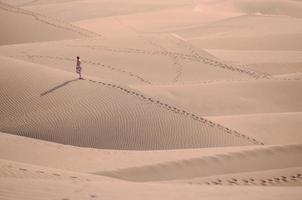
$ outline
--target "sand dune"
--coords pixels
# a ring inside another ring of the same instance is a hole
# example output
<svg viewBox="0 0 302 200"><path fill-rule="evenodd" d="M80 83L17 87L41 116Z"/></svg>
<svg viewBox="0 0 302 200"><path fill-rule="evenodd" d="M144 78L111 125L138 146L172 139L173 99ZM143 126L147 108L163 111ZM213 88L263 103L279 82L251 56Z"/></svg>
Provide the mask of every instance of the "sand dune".
<svg viewBox="0 0 302 200"><path fill-rule="evenodd" d="M101 184L93 182L91 183L80 183L76 184L66 181L62 181L32 180L29 184L27 180L10 178L8 179L1 179L1 193L4 194L6 199L16 199L20 198L25 199L47 199L51 198L56 199L63 199L70 198L78 200L88 198L95 198L110 199L113 197L118 200L127 199L132 199L138 197L142 197L147 200L155 199L159 199L165 196L165 199L176 199L180 196L186 196L186 199L206 198L211 200L224 199L242 199L248 196L251 198L256 199L260 196L265 199L272 200L285 196L290 200L299 200L300 191L300 187L217 187L184 185L162 184L150 184L122 183L106 182ZM19 188L18 193L15 192L15 188Z"/></svg>
<svg viewBox="0 0 302 200"><path fill-rule="evenodd" d="M286 16L266 16L245 15L231 18L230 18L214 22L208 25L204 25L186 29L176 32L181 36L196 45L211 49L245 50L301 50L301 26L296 24L301 24L301 19L297 18L293 19ZM281 25L283 28L279 29Z"/></svg>
<svg viewBox="0 0 302 200"><path fill-rule="evenodd" d="M266 144L289 144L298 143L302 140L300 132L301 128L301 121L302 117L300 112L294 112L292 113L268 113L244 115L228 116L210 117L209 119L231 128L240 132L248 135L252 135L257 138L258 138Z"/></svg>
<svg viewBox="0 0 302 200"><path fill-rule="evenodd" d="M43 166L49 168L53 168L84 173L89 173L99 171L105 171L122 168L136 167L146 165L146 164L151 165L169 161L176 161L183 159L193 158L203 156L213 156L217 154L236 152L244 150L249 150L257 148L264 148L264 146L247 146L227 147L183 149L172 150L144 151L125 151L88 148L84 148L60 144L52 142L23 137L5 133L1 133L0 138L0 157L6 160L10 160L15 162L26 163L39 166Z"/></svg>
<svg viewBox="0 0 302 200"><path fill-rule="evenodd" d="M211 49L207 49L208 52L223 60L230 62L234 65L238 65L244 68L254 71L269 74L272 76L279 77L279 75L283 75L290 74L300 73L302 69L301 66L302 60L302 56L300 51L275 51L277 50L271 51L244 51Z"/></svg>
<svg viewBox="0 0 302 200"><path fill-rule="evenodd" d="M25 10L10 6L6 4L0 2L0 23L2 27L1 34L0 45L5 45L9 44L22 43L56 40L57 40L86 37L94 36L98 35L89 31L82 29L70 24L56 20ZM19 31L20 26L24 27L23 31ZM32 27L34 28L27 28Z"/></svg>
<svg viewBox="0 0 302 200"><path fill-rule="evenodd" d="M238 151L232 152L235 148L230 148L231 152L219 155L205 157L216 151L204 149L196 150L182 151L144 152L128 152L128 157L119 157L118 154L125 155L126 152L110 152L102 150L75 148L71 146L67 146L9 135L1 134L1 149L1 156L8 155L6 151L10 148L13 150L11 144L16 144L20 148L27 144L29 148L23 148L32 151L31 153L25 153L20 151L19 157L28 161L33 160L42 162L46 155L52 155L50 158L44 159L44 166L46 162L53 163L61 163L64 167L69 161L65 158L75 157L74 161L82 165L86 165L86 170L92 165L86 162L88 155L95 156L101 158L100 163L95 165L95 167L103 168L101 163L110 159L115 160L110 167L115 167L119 162L124 165L129 158L134 160L128 163L130 166L137 162L145 163L152 160L156 162L164 162L167 158L171 159L175 158L175 162L158 164L148 170L147 174L158 173L162 173L166 174L169 168L169 177L177 172L188 173L189 169L193 167L195 173L201 173L194 166L199 163L203 165L202 159L208 163L207 167L214 167L212 171L217 172L222 164L235 163L252 153L251 161L257 159L261 160L265 157L269 156L268 165L263 163L262 167L281 167L285 165L300 165L298 160L294 161L295 157L292 153L299 153L301 147L295 146L262 148L248 151ZM6 198L11 199L17 198L21 191L21 187L17 193L13 188L19 187L26 182L26 186L22 192L22 198L38 197L39 199L55 195L54 198L75 196L74 191L70 189L77 185L86 185L83 195L88 195L101 196L100 189L109 185L120 191L130 186L137 188L141 185L130 183L93 175L62 170L54 169L47 167L37 166L4 160L1 160L1 168L0 173L1 179L1 194L7 194ZM146 188L134 191L143 192L152 188L161 194L159 188L164 188L163 193L171 186L174 190L179 187L192 189L194 185L198 186L198 191L207 191L212 188L204 185L243 185L241 186L253 185L253 187L243 187L239 190L255 190L259 194L264 195L262 190L270 190L275 187L256 187L266 185L274 185L285 186L296 185L300 183L300 167L280 169L274 169L256 172L250 172L194 178L174 182L183 184L144 184ZM234 193L234 187L219 187L215 189L216 193L211 194L211 198L218 199L222 198L217 190L227 191L237 198L238 192ZM278 161L278 157L287 155L290 154L293 160L288 163L273 163ZM243 170L255 168L261 166L253 165L248 165L248 163L244 166L241 165ZM60 188L53 192L48 193L50 188L55 189L54 183L60 184ZM18 154L15 150L11 158L16 159ZM280 191L281 187L278 191L283 194L289 190L293 193L291 189ZM145 167L139 167L137 172L141 172ZM205 156L201 159L197 159L199 154ZM226 153L224 149L215 152ZM190 160L186 159L189 155L194 157ZM192 192L196 195L200 197L200 193ZM125 170L119 170L119 173L124 173ZM43 159L36 159L35 155L42 158ZM58 152L57 157L52 153ZM43 187L49 188L46 192ZM140 161L146 157L146 161ZM269 181L274 177L274 181ZM292 195L294 200L296 195ZM140 195L144 194L135 194L135 196ZM126 161L120 161L121 158ZM84 162L78 162L83 159ZM61 157L63 161L59 161ZM218 161L220 165L216 165Z"/></svg>
<svg viewBox="0 0 302 200"><path fill-rule="evenodd" d="M301 18L302 17L301 13L302 9L302 6L301 1L293 0L269 0L264 2L259 0L254 1L256 0L250 1L252 0L246 0L234 1L232 0L234 5L237 9L246 13L252 13L266 15L282 15Z"/></svg>
<svg viewBox="0 0 302 200"><path fill-rule="evenodd" d="M247 64L248 65L260 63L273 63L277 64L288 63L292 62L293 63L297 63L302 62L302 56L301 51L289 51L283 50L279 51L275 50L271 51L250 51L248 50L244 51L234 50L212 49L207 49L208 52L213 55L223 60L229 61L230 62ZM285 71L288 67L284 67ZM272 70L271 73L274 73L274 70Z"/></svg>
<svg viewBox="0 0 302 200"><path fill-rule="evenodd" d="M236 152L227 154L222 154L211 157L212 156L185 160L181 160L174 162L161 163L156 165L150 165L139 167L129 168L113 171L97 172L97 174L134 181L143 181L141 182L183 179L211 176L215 175L224 174L254 171L296 167L300 167L302 163L302 160L298 158L302 151L301 145L293 145L289 146L278 146L245 151ZM285 158L288 162L280 162L280 160L284 160Z"/></svg>
<svg viewBox="0 0 302 200"><path fill-rule="evenodd" d="M126 36L124 37L113 37L104 39L86 40L75 40L60 42L52 42L36 44L7 46L0 48L0 51L5 55L49 66L71 72L73 72L74 59L75 55L81 55L85 72L88 75L108 79L113 79L126 83L144 84L157 83L170 83L187 81L208 80L249 79L253 79L268 76L260 71L259 73L246 69L232 65L216 58L205 51L186 44L170 36L154 37L147 36L138 38L133 36ZM62 51L56 51L59 47ZM131 48L127 47L131 44Z"/></svg>
<svg viewBox="0 0 302 200"><path fill-rule="evenodd" d="M92 77L88 77L83 81L75 79L71 74L34 64L27 63L7 58L2 58L1 73L6 76L1 81L1 85L5 86L1 92L1 117L2 131L15 134L68 144L90 147L117 149L166 149L236 145L261 144L261 142L206 120L194 114L141 94L132 89ZM173 127L169 124L176 119L179 123ZM18 88L12 87L14 82L18 78ZM65 112L58 112L64 108ZM81 90L82 86L86 90Z"/></svg>
<svg viewBox="0 0 302 200"><path fill-rule="evenodd" d="M178 104L185 105L201 115L206 116L233 115L264 113L293 112L298 112L302 108L301 101L302 96L298 95L302 85L300 80L263 80L253 81L249 80L245 81L231 81L196 83L183 85L151 86L137 86L136 88L147 94L156 96L166 100L172 104ZM223 104L218 103L223 99Z"/></svg>
<svg viewBox="0 0 302 200"><path fill-rule="evenodd" d="M164 1L114 0L0 0L0 197L7 200L24 199L56 199L60 200L83 199L230 199L234 200L245 199L301 199L302 173L302 139L301 135L302 103L302 55L301 51L302 31L302 2L298 0L170 0ZM81 64L84 79L79 80L75 70L77 56L81 56Z"/></svg>
<svg viewBox="0 0 302 200"><path fill-rule="evenodd" d="M265 1L257 0L230 0L220 1L210 0L205 2L201 2L197 6L202 12L204 9L219 12L217 11L222 11L228 13L254 14L263 15L281 15L295 17L302 17L301 13L302 7L300 0L269 0Z"/></svg>
<svg viewBox="0 0 302 200"><path fill-rule="evenodd" d="M108 180L112 179L100 176L97 176L84 173L79 173L70 171L55 169L39 166L32 165L16 162L5 160L0 159L0 177L1 179L6 178L29 179L53 180L64 181L73 181L86 182L104 180L104 181Z"/></svg>
<svg viewBox="0 0 302 200"><path fill-rule="evenodd" d="M221 176L216 176L196 178L178 181L177 182L183 183L183 182L191 184L206 185L234 185L249 186L247 185L253 186L257 185L266 186L301 186L302 180L301 167L296 168L289 168L273 170L268 170L253 172L241 173L229 174Z"/></svg>
<svg viewBox="0 0 302 200"><path fill-rule="evenodd" d="M197 12L194 10L194 6L189 5L187 6L180 6L175 8L163 9L155 10L147 12L141 12L130 14L122 14L114 16L98 17L97 18L85 19L73 22L74 24L87 29L106 35L111 34L115 34L120 35L121 32L115 31L119 29L117 28L123 29L123 35L127 30L127 32L139 34L140 32L152 34L159 33L173 33L179 30L190 27L205 25L211 22L225 18L225 14L221 13L211 13ZM183 16L175 20L173 19L177 16ZM100 23L103 26L99 26ZM147 21L150 23L145 23Z"/></svg>
<svg viewBox="0 0 302 200"><path fill-rule="evenodd" d="M138 0L124 1L114 0L110 1L100 0L81 1L68 0L64 1L49 1L46 3L42 1L35 2L23 5L25 9L30 10L34 12L47 14L49 16L56 16L67 21L73 22L91 18L106 17L111 16L128 15L159 10L169 9L173 8L182 7L186 5L190 5L192 3L185 0L172 0L162 1L158 0L150 1L146 1L142 2ZM74 14L74 11L77 11L77 15ZM63 6L65 10L60 9Z"/></svg>

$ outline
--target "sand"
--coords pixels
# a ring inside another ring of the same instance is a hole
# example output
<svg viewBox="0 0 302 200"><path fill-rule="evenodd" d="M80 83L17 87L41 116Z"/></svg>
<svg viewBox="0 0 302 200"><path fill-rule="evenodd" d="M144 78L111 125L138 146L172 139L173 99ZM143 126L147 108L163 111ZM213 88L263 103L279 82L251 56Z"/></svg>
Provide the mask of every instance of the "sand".
<svg viewBox="0 0 302 200"><path fill-rule="evenodd" d="M302 2L293 0L248 0L202 1L172 0L164 1L116 0L112 1L98 0L0 0L0 75L0 199L10 200L21 199L187 199L301 199L302 173L302 124L302 52L301 46ZM81 56L84 80L79 80L75 71L75 56Z"/></svg>

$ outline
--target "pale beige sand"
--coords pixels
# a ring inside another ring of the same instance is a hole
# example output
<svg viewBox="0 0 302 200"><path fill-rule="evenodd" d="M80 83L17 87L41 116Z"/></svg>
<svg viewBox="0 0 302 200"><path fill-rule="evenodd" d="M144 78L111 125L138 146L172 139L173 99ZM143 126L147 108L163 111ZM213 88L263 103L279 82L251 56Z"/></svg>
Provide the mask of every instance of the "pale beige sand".
<svg viewBox="0 0 302 200"><path fill-rule="evenodd" d="M79 183L75 184L69 181L34 180L27 181L29 180L10 178L4 178L0 180L2 198L10 200L22 198L26 200L39 199L74 199L78 200L87 199L118 199L116 200L133 199L140 197L147 200L160 199L178 199L184 197L190 200L204 198L211 200L224 199L230 200L233 199L245 199L247 196L252 199L260 199L273 200L283 198L283 197L289 200L299 200L301 193L301 187L295 187L229 187L189 185L145 184L114 182L103 182Z"/></svg>
<svg viewBox="0 0 302 200"><path fill-rule="evenodd" d="M81 55L86 74L92 76L96 76L107 79L112 79L126 83L152 84L157 83L170 83L190 81L213 80L253 79L266 76L265 74L235 66L214 57L205 51L186 44L170 36L155 37L149 36L136 37L132 36L127 36L123 37L113 37L102 39L103 38L92 40L90 39L59 42L53 42L33 44L4 46L0 48L1 53L5 55L32 62L37 63L72 72L74 71L73 65L75 55ZM59 47L62 51L58 52Z"/></svg>
<svg viewBox="0 0 302 200"><path fill-rule="evenodd" d="M279 188L274 186L288 186L301 184L301 168L297 167L280 169L272 169L264 171L194 178L180 181L147 184L141 185L103 177L81 173L26 164L5 160L1 160L0 177L1 175L1 195L6 199L18 199L22 193L22 199L77 198L91 197L92 196L98 198L107 194L108 199L112 198L115 193L112 193L109 187L113 187L115 191L119 191L118 195L123 195L123 197L132 198L144 195L148 195L146 198L159 195L170 196L173 190L179 190L178 194L192 195L193 199L204 195L208 198L219 199L225 199L221 194L226 194L233 198L242 198L240 191L245 191L251 198L255 192L263 198L277 198L273 195L280 193L288 198L298 199L298 194L291 187ZM177 161L173 163L163 163L151 168L144 175L149 175L157 171L163 173L169 171L168 175L178 174L176 169L182 167L182 173L187 175L192 173L192 166L202 164L202 159L208 162L209 168L214 166L208 173L214 172L222 168L217 163L240 166L244 170L261 167L258 165L239 165L235 163L240 159L244 159L244 155L253 154L253 159L258 159L263 160L261 157L271 158L267 161L268 165L263 163L262 168L266 169L272 167L300 166L301 160L295 160L295 156L291 155L288 163L281 163L277 161L283 156L301 151L301 146L296 146L261 148L262 150L241 151L241 150L219 156L211 157L210 154L222 152L224 150L195 150L172 152L118 152L110 151L76 148L71 146L67 146L2 134L1 137L1 155L9 155L7 150L11 148L12 154L11 159L23 159L29 161L44 161L44 166L47 163L61 163L60 168L64 168L73 160L78 163L77 166L82 166L82 171L92 166L103 168L102 163L110 163L109 160L112 160L112 167L127 165L127 160L132 160L128 166L138 163L165 162L165 160L173 160ZM195 158L184 162L179 158L187 159L189 155ZM18 145L19 153L13 149L12 144ZM138 168L135 174L139 175L141 170L146 167ZM77 188L82 188L85 184L85 189L80 191L76 192ZM224 185L224 187L207 186L204 185ZM97 163L93 164L97 158L103 158ZM227 185L241 185L241 187L230 187ZM202 158L196 159L198 155L208 156ZM129 193L128 187L136 189ZM197 169L193 168L193 172L201 172ZM93 159L87 159L87 155L95 158ZM22 149L28 151L28 153L22 152ZM265 192L266 191L275 192L271 194ZM123 198L120 196L114 196L116 198ZM242 187L250 185L254 187ZM152 190L149 194L145 192ZM216 191L212 193L212 188ZM147 159L142 162L141 159ZM194 190L190 192L186 190ZM260 157L254 154L261 155Z"/></svg>
<svg viewBox="0 0 302 200"><path fill-rule="evenodd" d="M286 16L266 16L244 15L228 19L224 19L208 25L196 26L198 27L184 29L176 32L181 36L193 44L201 46L205 48L216 49L241 50L296 50L301 51L301 30L302 18L293 18Z"/></svg>
<svg viewBox="0 0 302 200"><path fill-rule="evenodd" d="M61 21L56 20L25 10L10 6L6 4L0 2L0 24L5 27L1 28L0 37L0 45L19 43L23 43L44 41L65 39L86 37L98 35L91 32ZM24 28L20 32L20 26Z"/></svg>
<svg viewBox="0 0 302 200"><path fill-rule="evenodd" d="M33 179L52 180L67 181L65 180L73 181L77 181L86 182L102 180L108 180L112 181L113 180L107 177L91 175L86 173L81 173L64 170L57 169L26 164L7 160L0 159L0 178L6 178L29 179Z"/></svg>
<svg viewBox="0 0 302 200"><path fill-rule="evenodd" d="M301 39L302 31L302 2L295 0L169 0L165 1L113 0L0 0L0 160L0 199L8 200L25 199L55 199L59 200L84 199L235 199L301 199L302 173L302 124L302 67ZM81 56L84 80L78 80L75 71L75 56Z"/></svg>
<svg viewBox="0 0 302 200"><path fill-rule="evenodd" d="M302 159L298 157L300 156L302 151L302 145L287 145L283 146L276 146L251 150L246 150L235 152L220 154L213 156L207 156L162 163L154 165L149 165L138 167L133 167L111 171L105 171L97 172L96 174L119 178L132 181L144 182L155 181L172 180L193 178L235 173L256 171L276 169L296 167L300 167L302 163ZM300 169L296 169L295 172L300 172ZM280 162L280 161L286 159L286 162Z"/></svg>
<svg viewBox="0 0 302 200"><path fill-rule="evenodd" d="M251 51L247 50L243 51L229 50L207 49L207 51L219 58L227 61L236 65L238 65L251 70L265 73L273 75L280 75L290 73L301 73L302 69L302 51L275 51L277 50L271 51Z"/></svg>
<svg viewBox="0 0 302 200"><path fill-rule="evenodd" d="M218 81L212 81L206 82L170 85L144 86L132 86L149 95L153 95L165 100L174 105L180 104L190 108L193 112L206 116L235 115L265 113L294 112L299 112L302 108L302 96L300 92L302 88L302 84L301 80L275 80L258 80Z"/></svg>
<svg viewBox="0 0 302 200"><path fill-rule="evenodd" d="M185 182L190 184L207 185L244 185L249 186L247 185L253 186L257 185L268 186L302 186L302 174L300 173L302 169L301 167L295 167L293 168L275 169L271 170L267 170L252 172L229 174L221 176L202 177L177 181L181 183Z"/></svg>
<svg viewBox="0 0 302 200"><path fill-rule="evenodd" d="M253 135L258 138L266 144L288 144L299 143L302 139L301 131L302 127L301 121L302 117L302 112L292 112L288 113L284 112L285 113L263 113L257 114L226 116L210 117L209 119L213 121L217 122L225 126L230 127L242 133L249 135Z"/></svg>
<svg viewBox="0 0 302 200"><path fill-rule="evenodd" d="M301 50L301 21L302 23L301 17L302 9L301 2L288 0L276 0L262 1L258 0L254 1L246 0L229 0L227 1L207 1L207 3L200 2L201 5L199 6L201 10L212 10L218 12L222 10L233 13L237 13L239 15L232 18L230 17L210 23L206 24L197 25L193 27L185 28L177 31L178 34L193 44L206 48L236 50Z"/></svg>
<svg viewBox="0 0 302 200"><path fill-rule="evenodd" d="M65 144L110 149L128 149L133 150L166 149L223 146L261 144L261 142L206 120L201 117L182 109L170 105L166 103L141 94L134 90L122 85L92 77L88 77L84 80L75 79L71 73L64 72L39 65L2 57L1 73L4 77L1 81L2 88L1 93L1 117L2 131L35 138L53 141ZM173 128L168 124L178 121ZM17 77L18 87L14 86ZM10 98L13 93L14 99Z"/></svg>
<svg viewBox="0 0 302 200"><path fill-rule="evenodd" d="M244 150L251 150L257 148L264 148L264 146L251 146L227 147L192 149L188 149L152 151L125 151L85 148L83 148L55 143L7 134L5 133L1 133L0 138L0 157L4 159L9 160L36 165L45 166L51 168L56 168L60 169L87 173L88 172L105 171L122 168L133 167L162 163L169 161L173 161L204 156L214 156L215 154L228 153Z"/></svg>
<svg viewBox="0 0 302 200"><path fill-rule="evenodd" d="M158 0L150 1L145 1L143 2L139 0L124 1L114 0L110 1L102 0L91 0L87 1L67 0L62 1L56 0L52 0L48 1L38 1L20 5L28 10L39 13L44 13L50 16L56 16L67 21L73 22L88 19L111 16L127 15L131 15L137 13L146 13L154 11L170 9L181 8L188 5L192 5L192 2L185 0L170 0L162 1ZM76 10L77 14L74 13ZM61 9L63 7L66 9Z"/></svg>

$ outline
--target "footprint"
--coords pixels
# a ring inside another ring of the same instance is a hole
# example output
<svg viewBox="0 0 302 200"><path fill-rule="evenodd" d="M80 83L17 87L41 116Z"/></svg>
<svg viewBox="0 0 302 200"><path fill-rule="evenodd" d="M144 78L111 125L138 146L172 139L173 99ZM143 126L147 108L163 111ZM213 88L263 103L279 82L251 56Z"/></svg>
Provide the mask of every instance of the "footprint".
<svg viewBox="0 0 302 200"><path fill-rule="evenodd" d="M243 181L246 185L247 184L250 182L248 180L242 179L242 183Z"/></svg>
<svg viewBox="0 0 302 200"><path fill-rule="evenodd" d="M54 173L52 174L55 176L62 176L60 174Z"/></svg>

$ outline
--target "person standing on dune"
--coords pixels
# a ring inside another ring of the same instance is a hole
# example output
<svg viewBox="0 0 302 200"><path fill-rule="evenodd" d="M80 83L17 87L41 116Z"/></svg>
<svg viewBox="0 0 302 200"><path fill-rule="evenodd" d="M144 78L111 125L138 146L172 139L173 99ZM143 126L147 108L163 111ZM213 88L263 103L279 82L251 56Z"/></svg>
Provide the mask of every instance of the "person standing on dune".
<svg viewBox="0 0 302 200"><path fill-rule="evenodd" d="M77 56L76 71L77 74L79 74L79 79L83 79L81 74L82 70L80 57L78 56Z"/></svg>

